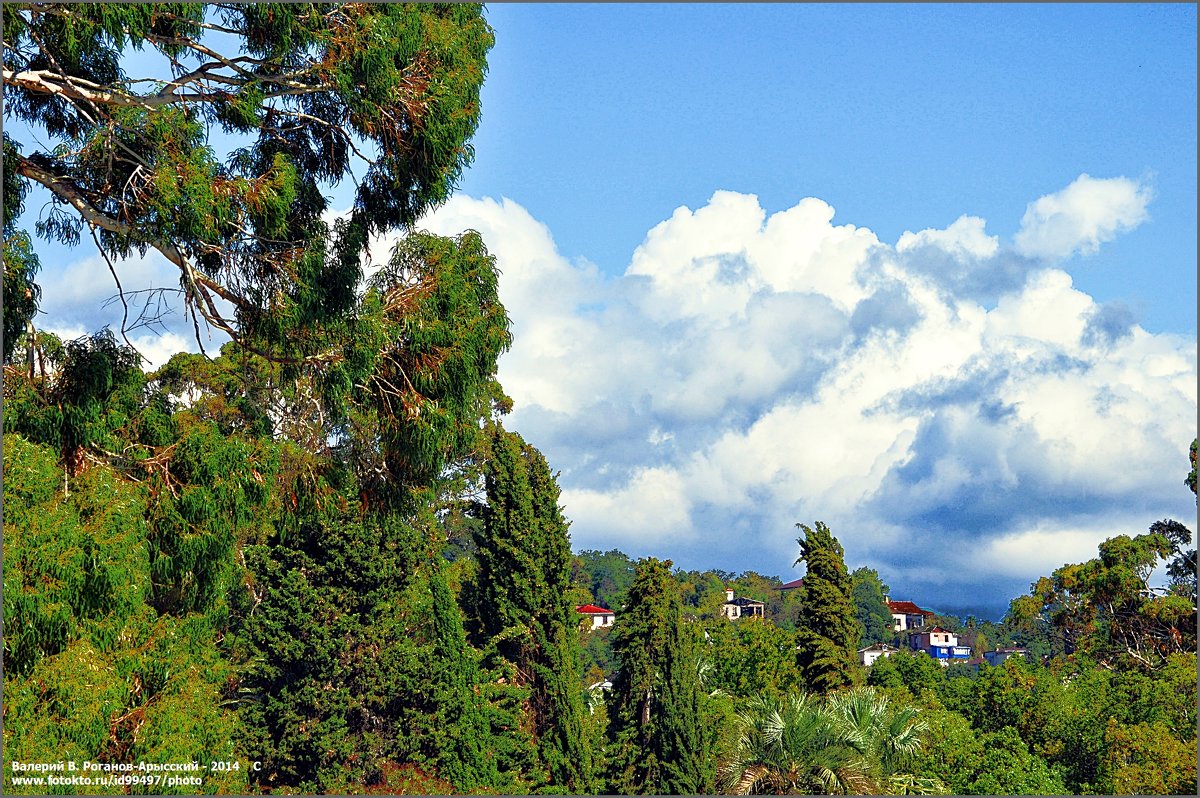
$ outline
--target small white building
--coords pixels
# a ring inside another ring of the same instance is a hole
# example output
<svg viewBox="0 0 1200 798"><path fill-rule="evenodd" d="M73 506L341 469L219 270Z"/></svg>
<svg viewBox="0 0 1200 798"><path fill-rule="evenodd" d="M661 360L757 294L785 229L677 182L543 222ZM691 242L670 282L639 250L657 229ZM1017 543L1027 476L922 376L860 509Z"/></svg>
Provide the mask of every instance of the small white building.
<svg viewBox="0 0 1200 798"><path fill-rule="evenodd" d="M755 617L765 617L765 603L743 597L735 597L733 589L726 587L726 601L722 606L722 614L732 621L744 616Z"/></svg>
<svg viewBox="0 0 1200 798"><path fill-rule="evenodd" d="M585 702L588 708L589 714L594 714L597 707L605 701L605 693L611 692L613 686L611 680L607 678L594 683L588 687L585 693Z"/></svg>
<svg viewBox="0 0 1200 798"><path fill-rule="evenodd" d="M898 649L882 642L879 642L858 650L858 656L861 664L869 668L878 658L890 656L898 651Z"/></svg>
<svg viewBox="0 0 1200 798"><path fill-rule="evenodd" d="M593 604L585 604L577 607L577 612L582 615L589 617L591 621L591 630L613 626L615 622L615 612Z"/></svg>
<svg viewBox="0 0 1200 798"><path fill-rule="evenodd" d="M1010 657L1015 656L1026 657L1028 653L1026 649L1018 647L999 647L992 651L984 652L983 656L990 666L997 667Z"/></svg>

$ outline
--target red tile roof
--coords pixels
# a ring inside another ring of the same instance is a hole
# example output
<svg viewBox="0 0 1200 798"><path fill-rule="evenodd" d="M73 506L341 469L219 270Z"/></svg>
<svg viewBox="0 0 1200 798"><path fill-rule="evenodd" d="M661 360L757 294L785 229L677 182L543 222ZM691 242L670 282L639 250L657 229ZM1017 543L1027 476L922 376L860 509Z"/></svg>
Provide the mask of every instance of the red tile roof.
<svg viewBox="0 0 1200 798"><path fill-rule="evenodd" d="M919 614L929 616L933 616L935 613L920 608L914 603L910 601L887 601L889 609L892 613L901 614Z"/></svg>
<svg viewBox="0 0 1200 798"><path fill-rule="evenodd" d="M614 614L611 610L607 609L591 604L587 604L583 605L577 606L577 612L583 614Z"/></svg>
<svg viewBox="0 0 1200 798"><path fill-rule="evenodd" d="M930 633L943 633L950 634L949 630L942 628L939 626L934 626L934 627L927 629L922 630L921 634Z"/></svg>
<svg viewBox="0 0 1200 798"><path fill-rule="evenodd" d="M775 589L779 590L783 590L796 589L801 587L803 583L803 579L801 578L783 584Z"/></svg>

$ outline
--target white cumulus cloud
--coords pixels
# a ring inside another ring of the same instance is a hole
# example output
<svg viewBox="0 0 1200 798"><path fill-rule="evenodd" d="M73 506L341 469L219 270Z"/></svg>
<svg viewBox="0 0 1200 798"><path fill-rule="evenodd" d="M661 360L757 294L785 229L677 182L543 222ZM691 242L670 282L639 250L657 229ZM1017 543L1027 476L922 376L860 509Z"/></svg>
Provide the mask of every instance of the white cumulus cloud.
<svg viewBox="0 0 1200 798"><path fill-rule="evenodd" d="M1031 206L1017 252L986 233L985 220L965 215L947 228L908 233L890 247L863 226L834 223L834 208L813 197L768 214L754 196L722 191L698 209L681 208L648 231L622 276L610 276L558 252L550 232L515 202L456 197L425 221L437 233L479 229L502 270L501 297L514 321L514 349L501 360L500 378L518 403L509 422L562 469L563 503L577 549L620 546L633 555L669 556L681 565L787 573L796 554L794 523L825 520L844 543L850 563L876 566L897 591L937 590L941 606L1006 602L1062 556L1089 557L1104 533L1138 532L1118 525L1136 517L1148 523L1191 507L1178 475L1194 430L1196 359L1194 340L1145 332L1120 308L1103 307L1075 287L1068 272L1038 264L1031 257L1095 246L1140 219L1148 193L1135 183L1082 179ZM1056 213L1076 220L1068 237ZM1024 544L1040 552L1020 560ZM1083 516L1096 521L1080 533Z"/></svg>
<svg viewBox="0 0 1200 798"><path fill-rule="evenodd" d="M1062 190L1041 197L1028 206L1014 241L1017 251L1026 256L1045 259L1065 259L1077 253L1088 254L1096 252L1102 243L1112 240L1118 233L1135 228L1149 218L1147 208L1152 196L1150 188L1142 183L1125 177L1094 178L1084 173Z"/></svg>

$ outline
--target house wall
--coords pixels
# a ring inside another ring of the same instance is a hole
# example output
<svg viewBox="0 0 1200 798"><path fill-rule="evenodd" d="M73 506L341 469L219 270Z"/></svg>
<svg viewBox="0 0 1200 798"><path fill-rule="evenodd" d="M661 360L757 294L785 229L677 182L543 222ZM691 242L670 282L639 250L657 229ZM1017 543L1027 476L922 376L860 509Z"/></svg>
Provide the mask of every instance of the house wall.
<svg viewBox="0 0 1200 798"><path fill-rule="evenodd" d="M984 659L992 666L999 666L1010 657L1015 656L1024 656L1022 652L1000 651L984 652Z"/></svg>
<svg viewBox="0 0 1200 798"><path fill-rule="evenodd" d="M863 665L869 667L878 659L881 657L886 657L891 655L892 651L866 651L861 653L861 660Z"/></svg>
<svg viewBox="0 0 1200 798"><path fill-rule="evenodd" d="M931 633L927 632L916 635L916 639L920 648L928 648L932 646L958 646L958 640L957 635L950 633Z"/></svg>
<svg viewBox="0 0 1200 798"><path fill-rule="evenodd" d="M591 618L591 630L612 626L615 620L615 614L593 614L588 616Z"/></svg>

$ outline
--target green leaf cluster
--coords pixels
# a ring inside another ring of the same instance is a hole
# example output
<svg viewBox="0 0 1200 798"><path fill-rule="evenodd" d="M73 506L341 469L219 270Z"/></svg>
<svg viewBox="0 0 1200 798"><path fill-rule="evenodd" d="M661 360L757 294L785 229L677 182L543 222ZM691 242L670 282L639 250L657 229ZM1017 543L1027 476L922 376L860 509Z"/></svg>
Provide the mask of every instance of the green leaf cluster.
<svg viewBox="0 0 1200 798"><path fill-rule="evenodd" d="M153 496L146 486L131 482L108 465L96 465L73 478L70 493L64 491L57 453L49 447L10 433L4 437L5 482L4 589L5 700L4 720L6 756L25 761L182 761L235 757L236 713L223 701L226 681L234 672L220 652L218 618L213 606L194 608L201 611L162 613L152 605L154 540L148 518ZM207 792L245 790L244 774L226 773L205 782Z"/></svg>
<svg viewBox="0 0 1200 798"><path fill-rule="evenodd" d="M11 3L4 7L6 108L51 144L26 153L5 137L5 194L18 202L30 181L49 187L56 205L39 226L39 234L74 244L85 223L95 231L100 250L114 262L154 247L178 266L188 310L277 359L327 358L354 335L353 315L364 256L373 236L408 229L430 208L446 200L473 154L469 141L479 123L480 93L493 36L478 4L43 4ZM37 264L6 219L6 286L18 300L8 318L14 331L30 316L21 283L31 280ZM326 220L329 189L350 178L355 182L355 201L348 217L331 226ZM163 58L173 80L124 73L132 50ZM210 130L232 134L246 145L227 155L213 150ZM217 297L233 303L233 318L224 318L213 303Z"/></svg>

